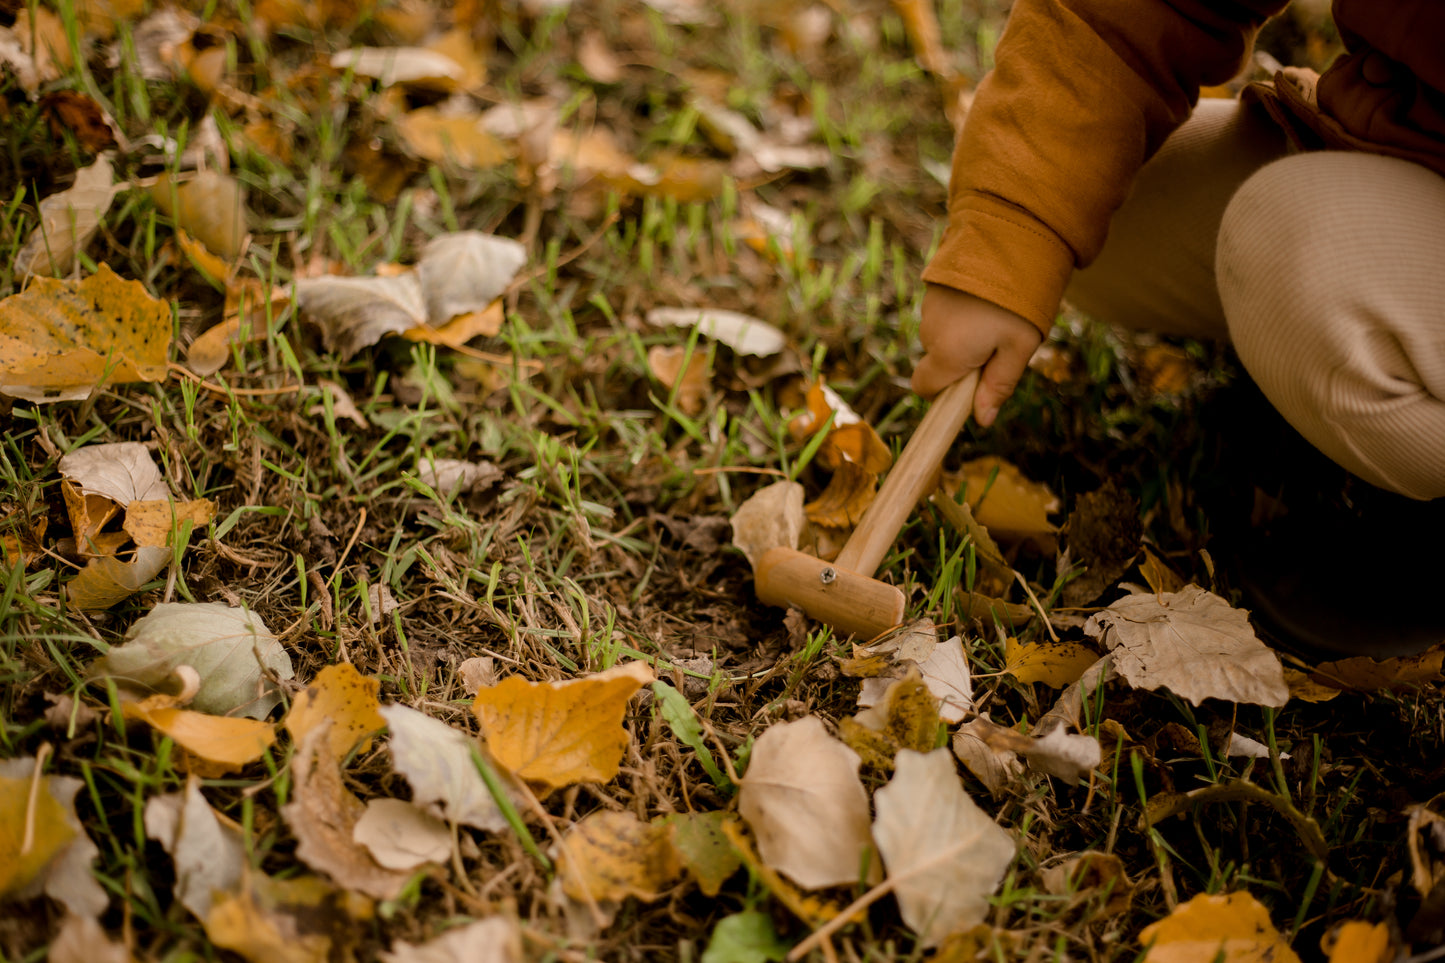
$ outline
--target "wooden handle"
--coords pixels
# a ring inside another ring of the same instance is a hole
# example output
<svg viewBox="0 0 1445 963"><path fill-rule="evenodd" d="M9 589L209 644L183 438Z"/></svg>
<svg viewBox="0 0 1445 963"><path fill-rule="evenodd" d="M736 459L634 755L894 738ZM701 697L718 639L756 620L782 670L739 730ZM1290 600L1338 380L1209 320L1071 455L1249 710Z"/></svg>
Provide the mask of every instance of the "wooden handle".
<svg viewBox="0 0 1445 963"><path fill-rule="evenodd" d="M760 600L771 605L799 608L811 618L833 626L840 634L872 639L902 622L906 599L898 587L844 569L815 557L787 547L775 547L761 556L755 571L755 589Z"/></svg>
<svg viewBox="0 0 1445 963"><path fill-rule="evenodd" d="M899 532L920 498L936 487L943 458L961 430L971 411L979 374L975 371L951 385L938 395L887 476L877 495L834 562L838 567L871 578L896 540Z"/></svg>

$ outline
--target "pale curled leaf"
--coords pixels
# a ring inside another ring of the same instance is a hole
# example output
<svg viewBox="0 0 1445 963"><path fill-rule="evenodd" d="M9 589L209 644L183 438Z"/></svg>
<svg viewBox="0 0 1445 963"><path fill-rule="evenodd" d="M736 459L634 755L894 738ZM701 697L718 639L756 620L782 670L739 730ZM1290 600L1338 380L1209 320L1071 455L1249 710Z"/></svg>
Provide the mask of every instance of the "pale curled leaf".
<svg viewBox="0 0 1445 963"><path fill-rule="evenodd" d="M106 154L102 154L88 167L78 170L72 187L41 200L39 207L39 222L25 244L15 256L14 270L17 276L23 278L32 274L65 275L74 267L76 254L86 246L108 211L119 188L113 184L113 168Z"/></svg>
<svg viewBox="0 0 1445 963"><path fill-rule="evenodd" d="M1231 607L1225 600L1192 584L1175 593L1142 593L1122 598L1090 618L1084 632L1101 641L1113 656L1115 671L1134 687L1152 690L1163 687L1198 706L1205 698L1282 707L1289 697L1279 657L1256 638L1245 611Z"/></svg>
<svg viewBox="0 0 1445 963"><path fill-rule="evenodd" d="M394 766L411 784L414 801L444 819L495 832L503 831L507 823L471 758L475 740L467 734L403 705L382 706L379 711L386 720L391 732L390 742Z"/></svg>
<svg viewBox="0 0 1445 963"><path fill-rule="evenodd" d="M281 699L277 686L267 676L288 679L294 675L289 655L256 614L217 603L162 603L132 625L126 634L126 644L112 648L95 666L97 674L114 678L120 686L149 692L164 687L177 666L188 665L197 671L202 684L191 704L196 710L218 715L233 714L263 719Z"/></svg>
<svg viewBox="0 0 1445 963"><path fill-rule="evenodd" d="M199 779L193 776L188 781L185 791L153 797L147 801L144 813L144 825L147 836L158 841L173 860L176 877L176 897L199 921L208 918L214 892L230 893L238 889L247 862L241 830L232 823L223 822L209 805L201 792Z"/></svg>
<svg viewBox="0 0 1445 963"><path fill-rule="evenodd" d="M413 870L427 863L444 863L451 852L451 834L446 824L410 802L391 798L381 798L368 801L364 811L355 823L352 833L353 841L365 847L378 864L389 869Z"/></svg>
<svg viewBox="0 0 1445 963"><path fill-rule="evenodd" d="M465 70L455 59L440 52L419 47L359 47L337 52L331 57L330 64L336 70L349 70L359 76L375 79L384 87L396 84L429 83L433 85L460 82L465 76Z"/></svg>
<svg viewBox="0 0 1445 963"><path fill-rule="evenodd" d="M859 758L854 751L828 734L819 718L809 716L794 722L774 725L757 738L740 793L739 810L757 837L759 853L767 864L804 887L813 888L858 882L863 868L866 849L871 845L868 797L858 776ZM876 863L868 864L876 876Z"/></svg>
<svg viewBox="0 0 1445 963"><path fill-rule="evenodd" d="M738 354L766 357L776 354L784 347L786 340L781 331L764 321L738 312L706 308L655 308L647 313L647 322L657 327L697 327L701 333L729 346Z"/></svg>
<svg viewBox="0 0 1445 963"><path fill-rule="evenodd" d="M872 828L905 922L918 933L923 946L936 946L950 934L982 922L989 906L988 900L1014 858L1016 841L975 804L962 787L951 755L944 749L923 753L905 749L898 753L894 778L874 794L878 815Z"/></svg>
<svg viewBox="0 0 1445 963"><path fill-rule="evenodd" d="M432 325L441 326L455 316L481 311L502 295L526 261L526 248L517 241L477 231L464 231L435 236L426 244L415 269L426 303L428 320Z"/></svg>
<svg viewBox="0 0 1445 963"><path fill-rule="evenodd" d="M515 918L496 916L451 928L439 936L417 946L400 940L394 941L390 952L381 952L379 956L383 963L522 963L526 958L523 952L519 927Z"/></svg>
<svg viewBox="0 0 1445 963"><path fill-rule="evenodd" d="M169 498L170 492L149 450L144 444L133 442L119 442L85 446L74 450L63 456L58 463L58 471L85 493L101 495L123 505L138 501L164 500Z"/></svg>
<svg viewBox="0 0 1445 963"><path fill-rule="evenodd" d="M801 484L786 480L773 483L757 491L740 505L732 517L733 544L743 552L753 567L768 550L776 547L797 548L806 523L804 512L804 489Z"/></svg>
<svg viewBox="0 0 1445 963"><path fill-rule="evenodd" d="M426 324L427 310L424 294L415 272L410 271L394 277L347 277L331 276L296 280L296 298L298 306L320 327L327 347L345 360L389 334L400 334L414 327Z"/></svg>

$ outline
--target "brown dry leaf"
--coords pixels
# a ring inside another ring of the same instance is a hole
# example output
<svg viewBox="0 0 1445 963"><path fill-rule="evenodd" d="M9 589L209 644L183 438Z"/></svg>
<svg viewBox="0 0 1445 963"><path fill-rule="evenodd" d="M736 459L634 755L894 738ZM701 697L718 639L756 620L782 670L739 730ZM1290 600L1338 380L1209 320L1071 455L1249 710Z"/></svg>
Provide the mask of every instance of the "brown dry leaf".
<svg viewBox="0 0 1445 963"><path fill-rule="evenodd" d="M670 392L676 391L676 401L678 408L686 414L695 416L702 411L710 391L710 371L706 351L696 350L689 352L685 346L669 346L655 345L648 350L647 359L649 369L655 378Z"/></svg>
<svg viewBox="0 0 1445 963"><path fill-rule="evenodd" d="M1382 690L1391 691L1431 686L1441 681L1445 674L1441 669L1445 662L1445 646L1438 646L1418 655L1377 660L1362 656L1318 665L1309 676L1312 681L1321 685L1339 689L1368 692Z"/></svg>
<svg viewBox="0 0 1445 963"><path fill-rule="evenodd" d="M1123 490L1112 477L1098 490L1080 495L1061 533L1067 552L1068 567L1083 564L1084 571L1064 586L1060 601L1066 608L1092 604L1132 566L1139 551L1142 532L1138 498Z"/></svg>
<svg viewBox="0 0 1445 963"><path fill-rule="evenodd" d="M452 851L452 836L447 824L410 802L389 798L380 798L368 801L362 814L353 827L352 838L357 844L364 846L379 865L394 870L413 871L427 863L444 863Z"/></svg>
<svg viewBox="0 0 1445 963"><path fill-rule="evenodd" d="M899 751L894 779L875 793L877 816L872 829L905 923L917 932L923 947L937 946L949 935L981 923L989 908L989 899L1014 859L1016 844L1012 836L996 824L964 791L952 757L945 748L924 753L906 749Z"/></svg>
<svg viewBox="0 0 1445 963"><path fill-rule="evenodd" d="M209 524L215 513L215 504L208 499L198 499L185 502L173 502L170 498L144 501L132 501L127 505L122 526L139 547L163 547L171 544L173 535L179 532L183 523L190 522L195 529Z"/></svg>
<svg viewBox="0 0 1445 963"><path fill-rule="evenodd" d="M1398 957L1388 922L1371 923L1359 920L1350 920L1331 929L1321 941L1321 950L1328 953L1328 963L1391 963Z"/></svg>
<svg viewBox="0 0 1445 963"><path fill-rule="evenodd" d="M481 114L444 115L435 107L422 107L407 113L396 120L396 127L406 148L421 159L439 164L447 162L468 170L487 170L508 162L515 151L483 127Z"/></svg>
<svg viewBox="0 0 1445 963"><path fill-rule="evenodd" d="M962 467L962 474L955 487L961 487L976 520L1000 541L1013 541L1052 536L1058 529L1048 521L1048 515L1059 510L1059 500L1044 484L1028 480L1017 467L994 455L968 461Z"/></svg>
<svg viewBox="0 0 1445 963"><path fill-rule="evenodd" d="M120 505L113 500L103 495L84 493L67 478L62 478L61 489L78 552L83 555L107 555L115 553L104 549L99 542L102 536L102 529L120 512Z"/></svg>
<svg viewBox="0 0 1445 963"><path fill-rule="evenodd" d="M92 558L75 578L64 584L68 603L82 611L100 611L108 609L139 592L166 567L172 557L171 550L161 547L138 547L129 562L113 556Z"/></svg>
<svg viewBox="0 0 1445 963"><path fill-rule="evenodd" d="M381 900L395 899L410 879L411 872L387 868L376 861L369 850L353 838L355 827L365 811L364 805L343 785L341 771L330 736L329 725L324 722L301 739L291 762L293 799L280 810L298 842L296 855L311 868L326 873L341 886Z"/></svg>
<svg viewBox="0 0 1445 963"><path fill-rule="evenodd" d="M1180 591L1187 583L1147 546L1142 546L1146 560L1140 564L1140 572L1151 589L1157 594Z"/></svg>
<svg viewBox="0 0 1445 963"><path fill-rule="evenodd" d="M1139 384L1149 394L1155 396L1175 396L1183 394L1193 380L1197 365L1185 350L1172 344L1160 343L1147 347L1136 360L1136 376Z"/></svg>
<svg viewBox="0 0 1445 963"><path fill-rule="evenodd" d="M760 489L744 501L730 519L732 531L732 544L746 555L751 566L755 568L760 558L772 548L781 547L797 549L807 522L804 510L804 487L794 481L780 480Z"/></svg>
<svg viewBox="0 0 1445 963"><path fill-rule="evenodd" d="M657 900L681 871L678 855L672 845L670 828L665 823L644 823L631 813L602 810L591 814L572 826L564 836L565 848L559 847L559 874L566 894L576 900L619 901L631 895L645 901Z"/></svg>
<svg viewBox="0 0 1445 963"><path fill-rule="evenodd" d="M485 53L474 42L469 20L457 19L456 23L463 24L448 31L427 45L427 49L449 58L459 66L462 72L458 82L464 89L471 90L486 82L487 68Z"/></svg>
<svg viewBox="0 0 1445 963"><path fill-rule="evenodd" d="M85 784L81 779L56 775L36 777L36 757L17 757L0 761L0 899L15 897L26 900L44 893L77 915L95 917L106 910L110 898L92 874L92 863L100 851L86 833L74 810L75 795ZM44 854L43 862L24 849L27 818L33 827L30 848ZM64 828L56 824L57 815Z"/></svg>
<svg viewBox="0 0 1445 963"><path fill-rule="evenodd" d="M757 738L739 796L739 810L758 839L759 852L767 864L807 889L857 883L863 873L867 851L871 844L868 797L858 776L860 760L854 751L828 734L821 721L810 715L794 722L774 725ZM878 867L875 859L867 862L869 882L876 881Z"/></svg>
<svg viewBox="0 0 1445 963"><path fill-rule="evenodd" d="M82 446L61 457L57 465L58 471L84 494L101 496L122 505L137 501L147 501L168 498L168 488L147 446L138 442L119 442Z"/></svg>
<svg viewBox="0 0 1445 963"><path fill-rule="evenodd" d="M104 263L95 274L79 282L37 278L22 293L0 300L0 392L33 401L82 400L97 386L139 381L158 381L165 378L172 321L169 305L150 296L141 282L122 280Z"/></svg>
<svg viewBox="0 0 1445 963"><path fill-rule="evenodd" d="M736 822L736 816L721 812L678 813L664 817L663 823L670 828L672 845L682 868L697 882L700 889L705 896L716 896L723 885L742 865L741 857L728 837L727 826Z"/></svg>
<svg viewBox="0 0 1445 963"><path fill-rule="evenodd" d="M580 40L576 53L578 63L592 80L604 84L614 84L620 81L623 75L623 68L616 55L609 46L603 34L595 30L588 30Z"/></svg>
<svg viewBox="0 0 1445 963"><path fill-rule="evenodd" d="M226 262L235 262L242 254L249 240L249 216L247 211L245 190L237 179L219 170L207 169L188 175L163 175L151 188L151 197L159 210L171 218L177 229L184 231Z"/></svg>
<svg viewBox="0 0 1445 963"><path fill-rule="evenodd" d="M209 914L215 894L236 892L248 861L241 828L212 809L201 792L199 777L193 774L188 778L186 791L151 797L146 803L143 820L147 837L158 840L173 860L176 877L175 896L198 919L204 921Z"/></svg>
<svg viewBox="0 0 1445 963"><path fill-rule="evenodd" d="M63 68L70 66L72 62L66 30L58 15L43 7L22 6L16 13L13 25L8 28L0 27L0 63L11 68L24 90L31 95L35 94L41 85L59 79Z"/></svg>
<svg viewBox="0 0 1445 963"><path fill-rule="evenodd" d="M139 720L172 739L186 754L178 762L178 768L205 778L214 778L234 772L261 758L275 740L274 726L255 719L217 716L178 707L178 700L173 696L158 694L137 702L121 702L122 715L129 720Z"/></svg>
<svg viewBox="0 0 1445 963"><path fill-rule="evenodd" d="M76 254L87 245L96 232L120 187L113 183L113 168L107 156L102 154L88 167L78 170L73 185L68 189L46 197L39 205L39 222L24 245L15 256L15 274L22 278L35 274L50 276L68 274L74 266Z"/></svg>
<svg viewBox="0 0 1445 963"><path fill-rule="evenodd" d="M113 940L107 935L96 919L69 914L64 919L49 949L47 963L134 963L135 958L124 942Z"/></svg>
<svg viewBox="0 0 1445 963"><path fill-rule="evenodd" d="M1343 690L1338 687L1322 683L1312 678L1309 673L1287 666L1284 669L1284 677L1291 699L1312 703L1329 701L1339 696Z"/></svg>
<svg viewBox="0 0 1445 963"><path fill-rule="evenodd" d="M492 337L498 334L505 319L503 302L499 299L484 309L462 314L439 326L419 325L401 332L402 337L412 341L454 348L460 347L476 337Z"/></svg>
<svg viewBox="0 0 1445 963"><path fill-rule="evenodd" d="M1099 653L1091 647L1075 642L1039 642L1021 643L1011 635L1006 641L1006 663L1003 670L1025 684L1042 683L1054 688L1064 688L1078 680L1099 658Z"/></svg>
<svg viewBox="0 0 1445 963"><path fill-rule="evenodd" d="M370 929L359 925L372 919L375 905L366 897L336 888L317 876L277 879L248 870L237 893L218 896L203 923L206 934L216 946L236 952L252 963L327 963L352 960L354 948Z"/></svg>
<svg viewBox="0 0 1445 963"><path fill-rule="evenodd" d="M882 772L892 772L895 757L901 748L921 752L930 752L937 742L940 724L939 703L925 684L917 668L911 668L905 676L889 683L881 700L853 717L839 720L839 737L857 753L864 764Z"/></svg>
<svg viewBox="0 0 1445 963"><path fill-rule="evenodd" d="M1085 899L1102 896L1101 904L1090 911L1092 919L1107 919L1123 914L1131 908L1137 884L1128 877L1123 861L1114 854L1091 850L1069 855L1040 869L1040 878L1046 890L1053 895Z"/></svg>
<svg viewBox="0 0 1445 963"><path fill-rule="evenodd" d="M497 916L450 928L443 934L422 944L414 945L401 940L394 941L390 952L381 952L378 957L385 963L522 963L529 958L524 954L520 929L516 919Z"/></svg>
<svg viewBox="0 0 1445 963"><path fill-rule="evenodd" d="M811 524L823 528L847 530L857 525L876 496L879 477L851 462L844 462L834 469L827 487L818 498L804 506L807 519Z"/></svg>
<svg viewBox="0 0 1445 963"><path fill-rule="evenodd" d="M1219 895L1201 894L1178 906L1166 917L1145 928L1139 935L1139 943L1147 948L1140 963L1211 963L1223 957L1224 963L1299 963L1299 958L1271 922L1267 910L1247 891Z"/></svg>
<svg viewBox="0 0 1445 963"><path fill-rule="evenodd" d="M543 795L563 786L581 782L607 782L615 776L630 736L622 725L630 697L644 684L653 681L653 673L643 662L633 662L587 678L555 683L533 683L516 676L479 691L472 706L488 746L498 762L515 776L539 786Z"/></svg>
<svg viewBox="0 0 1445 963"><path fill-rule="evenodd" d="M1289 698L1279 657L1257 639L1244 611L1231 607L1224 599L1191 584L1178 593L1136 594L1121 599L1089 618L1084 631L1112 653L1116 672L1135 688L1154 689L1164 687L1197 706L1206 698L1281 707Z"/></svg>
<svg viewBox="0 0 1445 963"><path fill-rule="evenodd" d="M1015 730L995 724L984 714L960 727L955 735L954 748L959 757L994 792L996 785L1002 785L1020 771L1011 756L1022 756L1031 769L1075 783L1098 766L1102 759L1102 749L1097 739L1083 733L1069 733L1064 725L1056 725L1043 735L1026 735ZM984 754L973 741L981 742L990 751Z"/></svg>
<svg viewBox="0 0 1445 963"><path fill-rule="evenodd" d="M324 667L309 686L297 696L284 720L284 726L299 745L310 732L324 724L329 725L329 750L334 758L342 760L355 746L360 754L370 750L372 733L386 728L386 721L379 712L379 680L361 675L351 663L339 663Z"/></svg>
<svg viewBox="0 0 1445 963"><path fill-rule="evenodd" d="M731 819L722 822L721 828L743 865L762 882L770 894L782 903L798 918L814 928L838 916L843 907L825 899L805 894L760 857L741 820Z"/></svg>

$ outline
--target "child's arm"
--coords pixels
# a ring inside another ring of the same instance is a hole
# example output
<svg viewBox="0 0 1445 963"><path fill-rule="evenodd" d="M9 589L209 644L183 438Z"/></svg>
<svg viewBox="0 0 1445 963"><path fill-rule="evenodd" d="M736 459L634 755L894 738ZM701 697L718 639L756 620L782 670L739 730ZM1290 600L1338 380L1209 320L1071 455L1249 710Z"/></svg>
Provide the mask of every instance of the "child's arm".
<svg viewBox="0 0 1445 963"><path fill-rule="evenodd" d="M1034 348L1051 326L1072 270L1091 262L1102 246L1111 214L1121 204L1138 169L1192 110L1200 86L1228 81L1245 62L1259 25L1285 5L1284 0L1017 0L996 51L996 67L980 85L955 151L950 186L949 221L941 246L922 277L930 283L983 300L1003 312L981 309L975 301L930 293L924 304L922 333L926 352L915 384L926 394L985 364L975 408L985 418L1011 390L1027 361L1020 319L1034 327Z"/></svg>

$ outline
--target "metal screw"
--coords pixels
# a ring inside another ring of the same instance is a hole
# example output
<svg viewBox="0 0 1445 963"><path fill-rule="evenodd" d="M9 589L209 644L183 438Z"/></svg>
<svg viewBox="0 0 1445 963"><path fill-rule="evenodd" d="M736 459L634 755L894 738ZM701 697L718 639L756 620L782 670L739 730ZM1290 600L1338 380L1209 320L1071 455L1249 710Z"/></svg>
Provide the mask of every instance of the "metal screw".
<svg viewBox="0 0 1445 963"><path fill-rule="evenodd" d="M820 574L820 580L822 584L827 585L835 581L837 577L837 571L832 567L826 567Z"/></svg>

